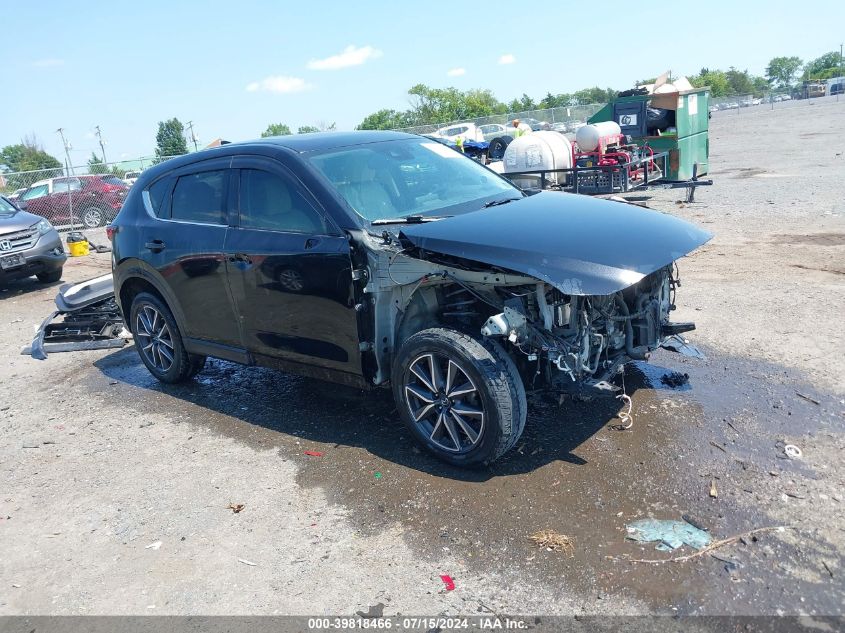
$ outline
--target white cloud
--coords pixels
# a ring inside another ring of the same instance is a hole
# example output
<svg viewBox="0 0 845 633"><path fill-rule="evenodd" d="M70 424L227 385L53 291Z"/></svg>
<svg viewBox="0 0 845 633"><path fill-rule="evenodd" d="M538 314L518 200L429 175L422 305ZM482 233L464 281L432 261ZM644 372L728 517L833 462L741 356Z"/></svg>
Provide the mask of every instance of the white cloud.
<svg viewBox="0 0 845 633"><path fill-rule="evenodd" d="M501 65L505 65L512 64L516 62L516 57L512 54L505 54L499 57L498 63Z"/></svg>
<svg viewBox="0 0 845 633"><path fill-rule="evenodd" d="M53 58L47 58L43 59L37 60L31 63L32 66L42 68L55 67L62 66L66 63L63 59Z"/></svg>
<svg viewBox="0 0 845 633"><path fill-rule="evenodd" d="M307 68L313 70L336 70L349 67L361 65L372 59L376 59L382 56L382 52L370 46L357 47L352 44L344 49L341 53L322 59L313 59L307 63Z"/></svg>
<svg viewBox="0 0 845 633"><path fill-rule="evenodd" d="M466 70L464 68L460 67L459 68L455 68L451 69L447 72L447 75L451 77L455 77L462 76L466 74Z"/></svg>
<svg viewBox="0 0 845 633"><path fill-rule="evenodd" d="M260 91L284 94L296 93L310 90L313 86L301 78L280 75L267 77L259 81L249 83L245 89L250 92L256 92Z"/></svg>

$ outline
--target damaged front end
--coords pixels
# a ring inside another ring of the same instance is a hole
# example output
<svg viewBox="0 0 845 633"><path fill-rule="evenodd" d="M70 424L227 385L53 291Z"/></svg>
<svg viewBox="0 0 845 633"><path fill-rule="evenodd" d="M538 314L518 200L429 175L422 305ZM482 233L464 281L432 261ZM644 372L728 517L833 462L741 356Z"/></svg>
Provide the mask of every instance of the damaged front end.
<svg viewBox="0 0 845 633"><path fill-rule="evenodd" d="M675 293L680 284L676 261L711 238L711 234L674 217L623 204L579 198L558 198L567 194L539 194L500 208L401 228L397 235L384 233L381 240L364 230L353 237L353 258L358 258L365 299L361 303L364 352L371 352L373 383L379 384L389 379L392 354L409 335L426 328L444 326L500 342L515 362L528 389L580 390L586 387L614 390L607 380L629 360L644 360L661 345L684 352L695 351L680 335L695 328L693 323L671 323L669 316L675 308Z"/></svg>
<svg viewBox="0 0 845 633"><path fill-rule="evenodd" d="M628 360L644 360L669 337L694 329L693 323L670 323L669 314L674 308L674 294L679 282L675 266L667 266L649 275L625 290L602 296L566 295L548 284L538 284L532 289L504 289L503 311L489 317L479 331L483 336L502 339L532 367L531 381L560 389L586 385L607 389L606 381Z"/></svg>

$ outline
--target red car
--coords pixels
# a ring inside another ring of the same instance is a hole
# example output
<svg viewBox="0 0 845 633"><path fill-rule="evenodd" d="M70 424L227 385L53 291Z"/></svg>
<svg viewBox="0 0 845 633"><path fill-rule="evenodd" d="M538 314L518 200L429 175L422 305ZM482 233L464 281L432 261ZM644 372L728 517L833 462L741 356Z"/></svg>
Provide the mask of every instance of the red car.
<svg viewBox="0 0 845 633"><path fill-rule="evenodd" d="M39 181L34 183L15 200L18 207L46 218L53 224L58 226L71 224L71 212L74 224L80 223L86 228L93 228L107 224L116 217L130 188L119 177L110 174L53 178Z"/></svg>

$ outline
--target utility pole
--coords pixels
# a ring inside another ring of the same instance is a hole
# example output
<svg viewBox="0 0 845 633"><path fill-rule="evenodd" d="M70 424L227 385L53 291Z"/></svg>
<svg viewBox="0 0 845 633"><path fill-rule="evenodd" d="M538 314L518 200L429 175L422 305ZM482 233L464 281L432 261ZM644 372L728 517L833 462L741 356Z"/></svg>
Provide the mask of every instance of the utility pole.
<svg viewBox="0 0 845 633"><path fill-rule="evenodd" d="M198 148L197 139L194 133L193 122L190 120L187 124L190 131L191 136L191 140L194 145L195 149L195 151L198 151Z"/></svg>
<svg viewBox="0 0 845 633"><path fill-rule="evenodd" d="M107 165L106 154L105 155L104 142L101 133L100 126L96 124L95 128L100 147L101 147L102 157L104 165Z"/></svg>
<svg viewBox="0 0 845 633"><path fill-rule="evenodd" d="M60 126L56 131L61 137L65 152L66 156L66 168L69 168L70 172L70 175L75 175L74 169L69 154L71 147L67 141L64 135L64 130Z"/></svg>

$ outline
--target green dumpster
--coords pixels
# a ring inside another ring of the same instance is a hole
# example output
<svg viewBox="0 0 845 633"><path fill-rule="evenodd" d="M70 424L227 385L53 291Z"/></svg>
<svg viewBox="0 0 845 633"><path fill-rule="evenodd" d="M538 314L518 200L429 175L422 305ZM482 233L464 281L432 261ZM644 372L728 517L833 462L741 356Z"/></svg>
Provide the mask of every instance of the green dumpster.
<svg viewBox="0 0 845 633"><path fill-rule="evenodd" d="M705 87L657 94L632 95L620 97L606 105L587 121L591 123L614 121L618 123L623 133L629 136L639 145L649 145L656 153L665 151L669 153L664 180L676 182L691 179L694 175L701 176L708 173L709 165L709 88ZM659 132L649 127L648 107L665 109L670 126L666 130Z"/></svg>

